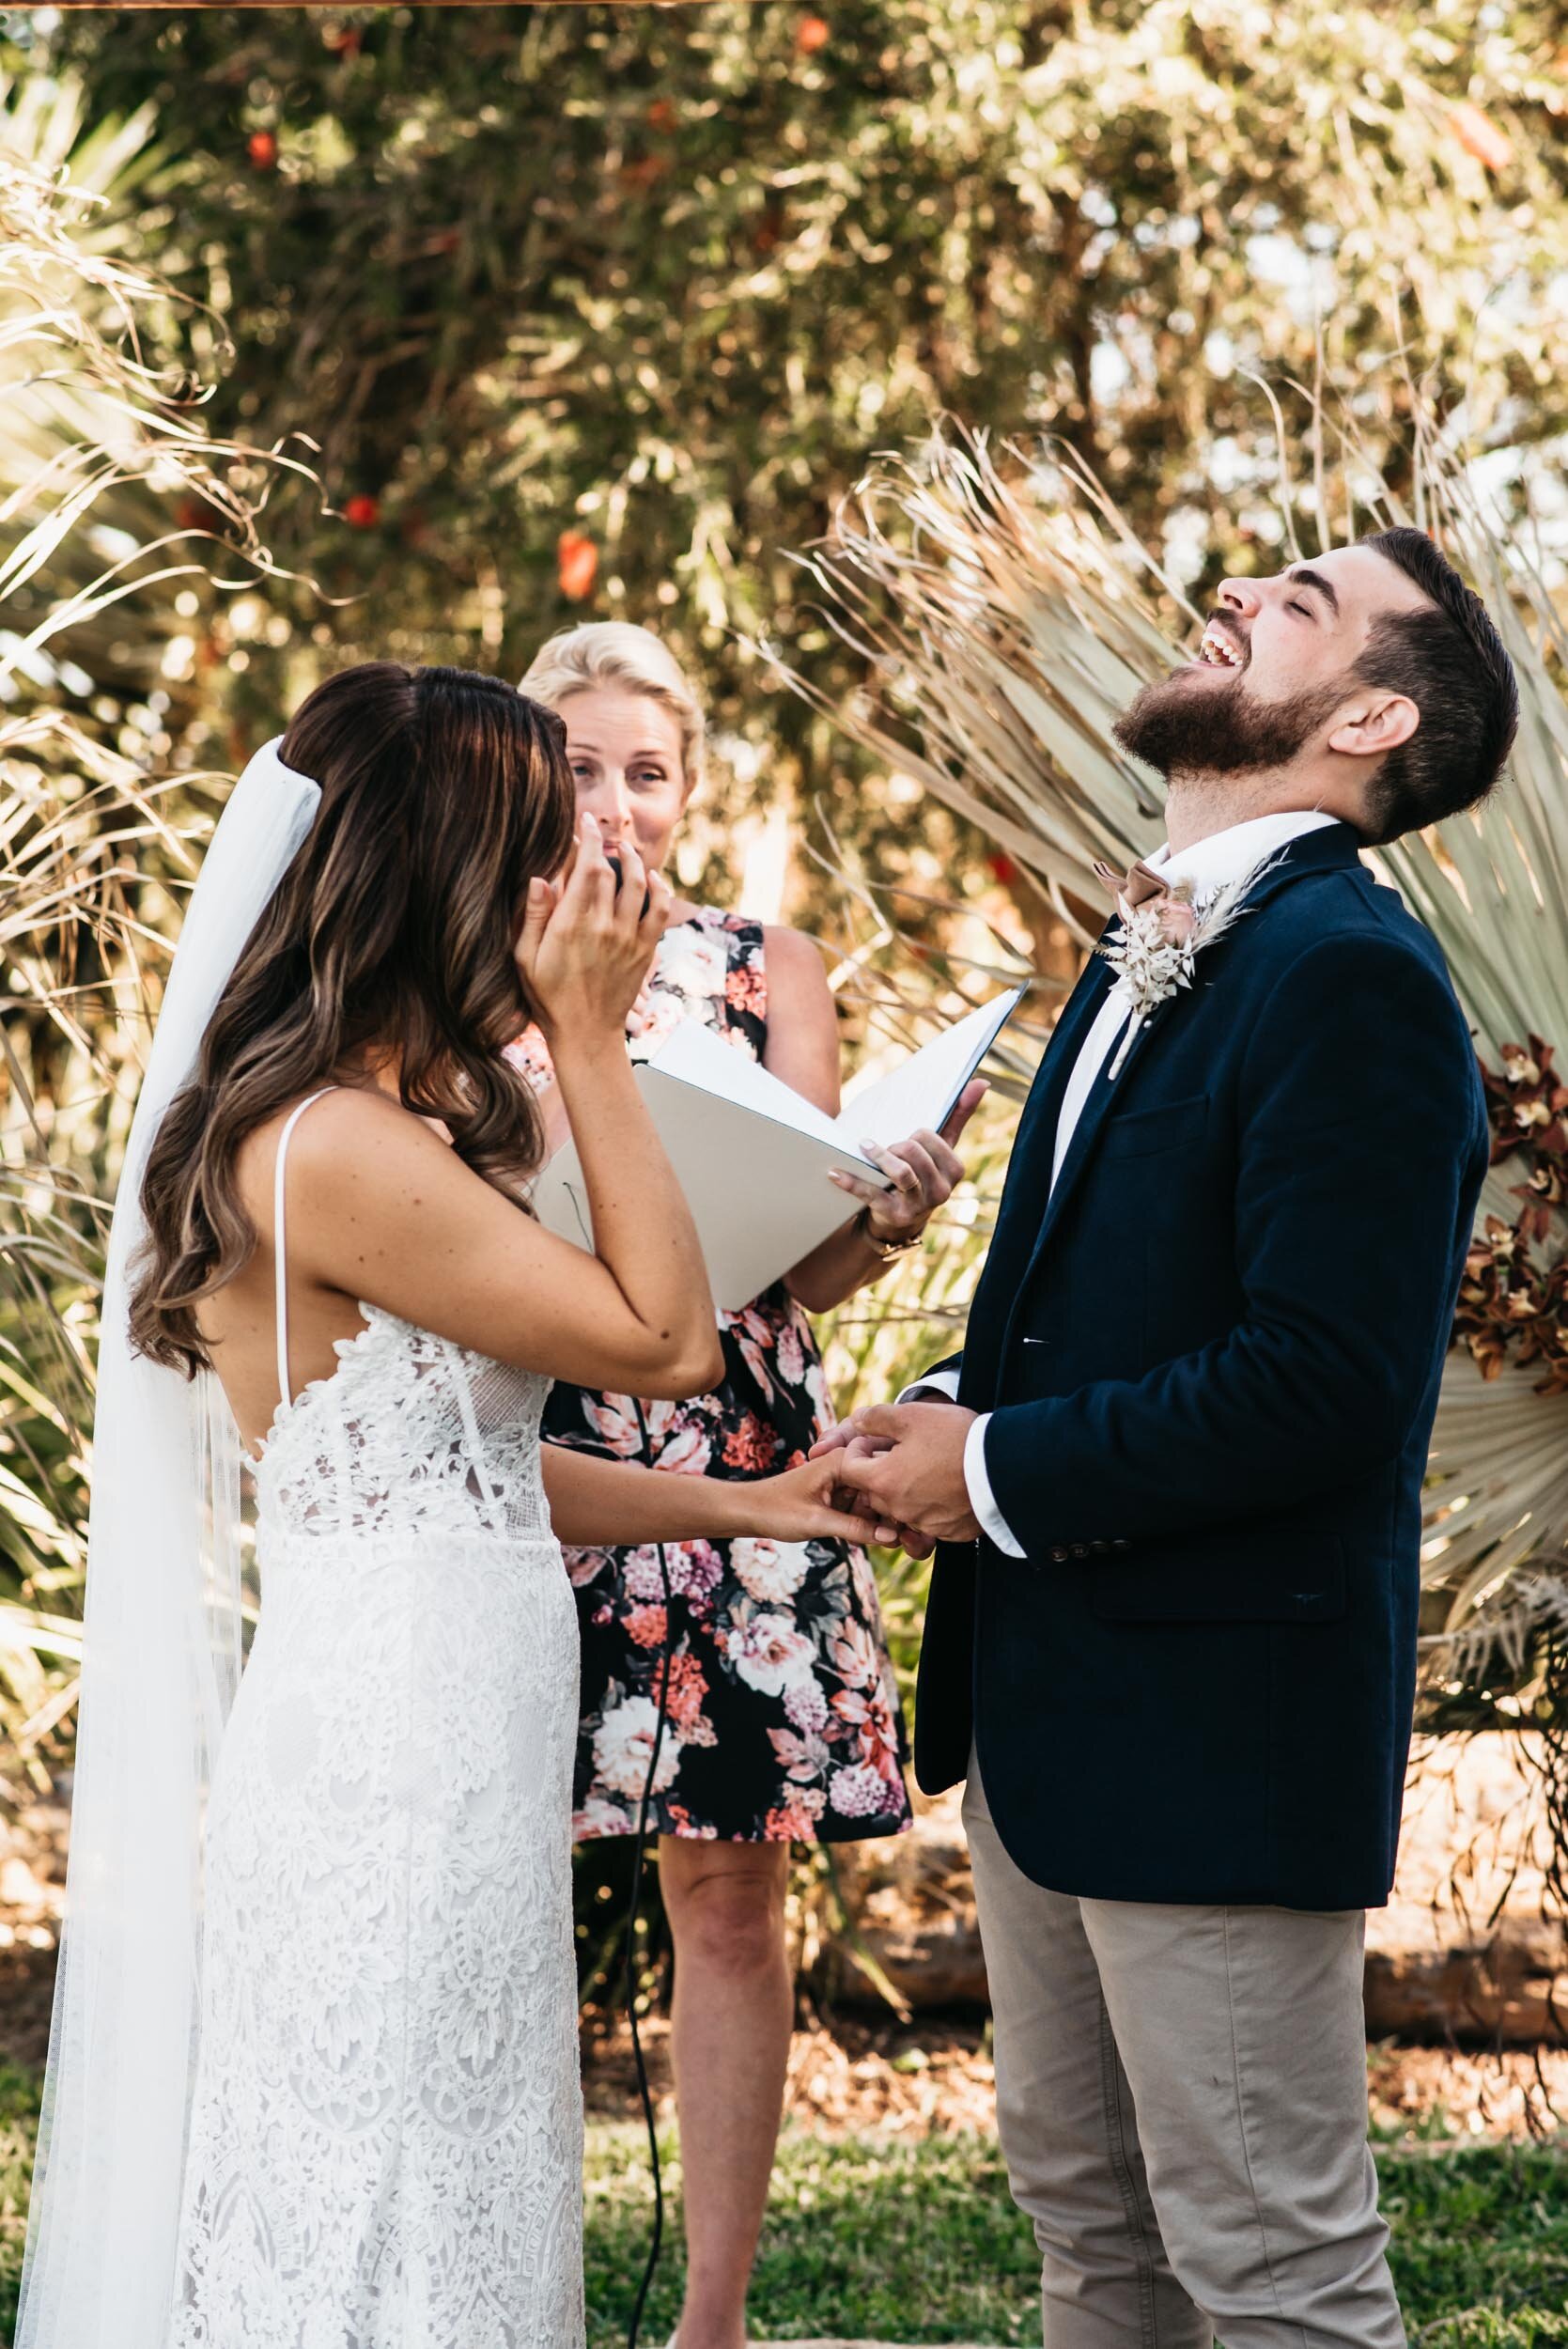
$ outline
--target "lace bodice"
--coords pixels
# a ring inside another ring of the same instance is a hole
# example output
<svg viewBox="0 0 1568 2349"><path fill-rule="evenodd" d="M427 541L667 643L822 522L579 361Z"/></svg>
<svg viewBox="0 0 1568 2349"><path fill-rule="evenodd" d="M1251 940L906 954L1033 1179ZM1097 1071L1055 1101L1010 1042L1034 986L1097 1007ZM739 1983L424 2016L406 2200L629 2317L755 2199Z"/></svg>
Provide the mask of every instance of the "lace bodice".
<svg viewBox="0 0 1568 2349"><path fill-rule="evenodd" d="M256 1471L262 1554L295 1536L405 1540L419 1546L442 1537L489 1535L513 1545L550 1538L550 1521L539 1472L538 1427L551 1380L501 1364L369 1305L360 1305L366 1327L353 1338L337 1342L338 1366L280 1408Z"/></svg>
<svg viewBox="0 0 1568 2349"><path fill-rule="evenodd" d="M336 1344L337 1368L294 1393L289 1366L287 1254L287 1166L289 1144L300 1119L330 1087L296 1105L280 1133L274 1173L275 1330L280 1403L256 1470L262 1563L293 1536L422 1545L429 1540L487 1536L514 1545L551 1538L539 1469L539 1423L551 1382L547 1377L512 1368L361 1301L362 1330Z"/></svg>

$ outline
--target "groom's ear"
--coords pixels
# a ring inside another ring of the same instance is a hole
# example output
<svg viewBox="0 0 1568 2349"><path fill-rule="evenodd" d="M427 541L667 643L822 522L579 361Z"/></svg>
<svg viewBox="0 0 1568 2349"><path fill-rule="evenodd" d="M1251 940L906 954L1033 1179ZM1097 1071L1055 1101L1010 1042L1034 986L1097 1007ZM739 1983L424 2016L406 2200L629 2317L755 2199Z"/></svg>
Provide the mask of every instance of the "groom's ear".
<svg viewBox="0 0 1568 2349"><path fill-rule="evenodd" d="M1327 748L1343 755L1382 758L1410 739L1418 730L1421 717L1417 704L1406 694L1365 686L1338 716L1327 737Z"/></svg>

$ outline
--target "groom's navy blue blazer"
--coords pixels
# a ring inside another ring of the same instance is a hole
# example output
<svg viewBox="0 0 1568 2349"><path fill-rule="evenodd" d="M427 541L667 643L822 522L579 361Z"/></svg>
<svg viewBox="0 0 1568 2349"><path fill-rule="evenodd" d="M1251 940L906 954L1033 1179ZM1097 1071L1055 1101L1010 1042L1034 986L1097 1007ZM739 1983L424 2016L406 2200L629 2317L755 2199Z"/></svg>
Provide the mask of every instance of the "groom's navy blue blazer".
<svg viewBox="0 0 1568 2349"><path fill-rule="evenodd" d="M1234 927L1198 956L1194 987L1156 1011L1113 1082L1101 1071L1051 1191L1053 1141L1068 1074L1114 974L1094 957L1065 1007L1023 1112L991 1249L967 1321L958 1401L991 1413L985 1461L998 1508L1028 1555L1014 1559L988 1541L938 1552L921 1663L915 1760L922 1787L934 1794L967 1772L973 1735L987 1803L1004 1846L1032 1880L1079 1897L1339 1909L1384 1903L1392 1878L1415 1682L1421 1491L1443 1357L1487 1151L1487 1121L1470 1038L1435 941L1359 863L1354 833L1338 824L1297 839L1254 887Z"/></svg>

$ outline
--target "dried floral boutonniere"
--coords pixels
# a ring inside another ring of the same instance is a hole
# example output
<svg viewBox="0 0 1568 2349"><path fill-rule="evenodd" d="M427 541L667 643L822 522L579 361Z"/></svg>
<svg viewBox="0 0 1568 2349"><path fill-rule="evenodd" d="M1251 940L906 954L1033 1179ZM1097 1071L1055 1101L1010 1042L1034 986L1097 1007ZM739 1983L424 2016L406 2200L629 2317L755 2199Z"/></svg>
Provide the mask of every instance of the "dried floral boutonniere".
<svg viewBox="0 0 1568 2349"><path fill-rule="evenodd" d="M1199 904L1188 879L1167 880L1159 871L1139 860L1124 874L1097 861L1094 873L1115 897L1122 928L1096 948L1117 975L1110 999L1126 1006L1127 1023L1109 1066L1108 1079L1117 1079L1135 1036L1159 1004L1191 986L1197 954L1228 930L1241 910L1244 897L1272 860L1265 860Z"/></svg>

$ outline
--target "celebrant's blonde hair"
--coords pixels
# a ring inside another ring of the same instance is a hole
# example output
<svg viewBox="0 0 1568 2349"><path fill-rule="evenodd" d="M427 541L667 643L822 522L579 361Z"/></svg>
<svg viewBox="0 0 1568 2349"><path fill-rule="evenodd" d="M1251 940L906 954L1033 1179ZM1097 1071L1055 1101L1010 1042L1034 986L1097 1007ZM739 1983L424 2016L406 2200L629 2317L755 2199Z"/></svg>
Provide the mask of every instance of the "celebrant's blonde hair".
<svg viewBox="0 0 1568 2349"><path fill-rule="evenodd" d="M702 705L687 675L662 642L647 629L628 622L609 621L579 625L556 634L541 646L521 682L521 691L534 700L556 711L572 694L598 687L616 687L646 697L668 708L676 720L680 738L682 770L688 792L694 791L703 780L706 752L706 721Z"/></svg>

